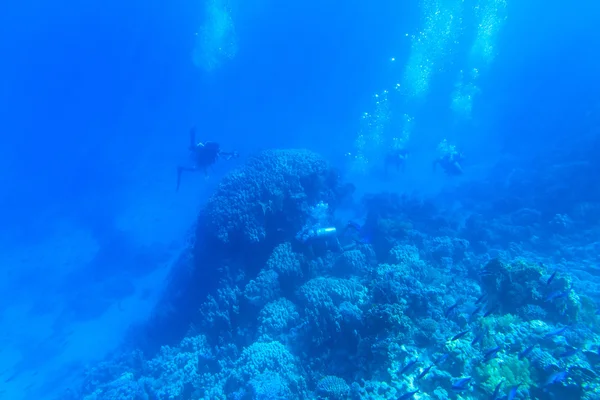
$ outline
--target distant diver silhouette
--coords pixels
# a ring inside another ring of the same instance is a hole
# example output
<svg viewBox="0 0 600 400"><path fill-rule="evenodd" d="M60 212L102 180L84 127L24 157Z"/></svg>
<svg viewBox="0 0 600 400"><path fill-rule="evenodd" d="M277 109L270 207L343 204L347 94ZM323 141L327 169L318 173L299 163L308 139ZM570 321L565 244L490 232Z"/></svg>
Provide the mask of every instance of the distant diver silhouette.
<svg viewBox="0 0 600 400"><path fill-rule="evenodd" d="M189 151L191 152L192 158L192 166L179 166L177 170L177 190L179 190L182 174L185 172L203 172L206 176L208 173L208 168L212 166L217 162L219 158L224 157L228 160L232 158L236 158L240 156L236 151L230 152L221 151L220 146L217 142L208 141L204 142L196 142L196 129L194 126L190 131Z"/></svg>

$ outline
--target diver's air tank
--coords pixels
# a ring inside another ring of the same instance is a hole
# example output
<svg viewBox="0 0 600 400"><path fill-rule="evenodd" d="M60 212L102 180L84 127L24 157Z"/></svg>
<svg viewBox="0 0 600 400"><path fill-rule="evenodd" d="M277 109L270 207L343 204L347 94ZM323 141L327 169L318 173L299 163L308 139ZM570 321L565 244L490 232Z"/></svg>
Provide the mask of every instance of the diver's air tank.
<svg viewBox="0 0 600 400"><path fill-rule="evenodd" d="M331 236L335 236L336 234L336 228L334 227L328 227L326 228L320 228L315 231L315 237L320 238L325 238Z"/></svg>

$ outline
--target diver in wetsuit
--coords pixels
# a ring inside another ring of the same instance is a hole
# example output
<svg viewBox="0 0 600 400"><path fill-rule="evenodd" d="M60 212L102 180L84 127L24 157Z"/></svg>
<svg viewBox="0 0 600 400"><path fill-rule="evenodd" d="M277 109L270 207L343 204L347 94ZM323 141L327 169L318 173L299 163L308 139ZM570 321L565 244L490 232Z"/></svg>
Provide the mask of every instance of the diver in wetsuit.
<svg viewBox="0 0 600 400"><path fill-rule="evenodd" d="M217 142L208 141L203 143L201 142L196 142L196 129L195 127L190 130L190 136L189 151L191 152L193 164L192 166L179 166L177 170L177 190L179 189L181 178L183 172L196 172L201 171L206 175L208 171L208 168L214 165L220 157L225 157L227 160L239 157L238 152L227 152L221 151L220 146Z"/></svg>
<svg viewBox="0 0 600 400"><path fill-rule="evenodd" d="M387 152L384 162L385 172L386 177L390 166L395 166L397 172L403 171L404 173L406 162L409 156L408 150L404 149L394 149Z"/></svg>
<svg viewBox="0 0 600 400"><path fill-rule="evenodd" d="M455 145L449 145L445 139L444 139L438 147L440 154L433 164L435 170L437 165L440 165L447 175L452 176L458 176L463 174L463 169L461 163L464 159L463 154L457 151Z"/></svg>

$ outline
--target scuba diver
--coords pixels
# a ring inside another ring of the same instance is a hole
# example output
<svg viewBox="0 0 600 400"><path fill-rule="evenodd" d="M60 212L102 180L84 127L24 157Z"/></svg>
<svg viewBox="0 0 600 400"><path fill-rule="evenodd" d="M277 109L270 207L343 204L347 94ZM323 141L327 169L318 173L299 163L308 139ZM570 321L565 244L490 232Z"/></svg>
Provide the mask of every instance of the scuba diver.
<svg viewBox="0 0 600 400"><path fill-rule="evenodd" d="M433 162L434 171L438 164L442 167L447 175L452 176L458 176L463 174L463 169L461 163L464 159L463 154L457 151L455 145L449 145L445 138L438 146L439 155L437 159Z"/></svg>
<svg viewBox="0 0 600 400"><path fill-rule="evenodd" d="M227 152L221 151L219 143L208 141L203 143L201 142L196 143L196 129L194 126L190 131L189 151L191 152L193 164L192 166L179 166L177 170L177 190L179 189L181 178L183 172L196 172L200 171L207 175L208 168L214 165L220 157L224 157L228 160L239 157L238 152Z"/></svg>
<svg viewBox="0 0 600 400"><path fill-rule="evenodd" d="M388 175L388 171L390 166L395 166L397 172L403 171L404 173L406 162L410 154L408 150L404 149L392 149L386 153L384 161L385 173L386 177Z"/></svg>
<svg viewBox="0 0 600 400"><path fill-rule="evenodd" d="M353 249L360 245L371 244L371 236L365 233L365 229L360 225L353 221L349 221L340 231L334 226L324 225L326 226L316 225L310 227L306 226L296 235L296 239L308 247L311 252L329 250L336 252L341 252Z"/></svg>
<svg viewBox="0 0 600 400"><path fill-rule="evenodd" d="M354 221L350 220L346 225L343 231L343 236L351 239L356 245L367 244L371 244L371 235L369 231L362 225Z"/></svg>

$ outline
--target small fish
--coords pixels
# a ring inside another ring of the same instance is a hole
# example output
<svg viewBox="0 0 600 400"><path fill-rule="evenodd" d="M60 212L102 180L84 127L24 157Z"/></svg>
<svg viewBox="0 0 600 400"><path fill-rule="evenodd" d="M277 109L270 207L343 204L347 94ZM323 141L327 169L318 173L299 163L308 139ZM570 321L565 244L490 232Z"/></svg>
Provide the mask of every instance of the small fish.
<svg viewBox="0 0 600 400"><path fill-rule="evenodd" d="M568 326L564 326L564 327L548 332L544 337L546 339L551 337L560 335L566 331L567 327Z"/></svg>
<svg viewBox="0 0 600 400"><path fill-rule="evenodd" d="M455 304L447 308L444 313L444 316L447 317L451 314L452 314L455 309L457 308L458 304L459 303L455 303Z"/></svg>
<svg viewBox="0 0 600 400"><path fill-rule="evenodd" d="M486 362L496 357L498 352L502 349L501 348L500 346L496 346L496 347L489 349L484 353L483 361Z"/></svg>
<svg viewBox="0 0 600 400"><path fill-rule="evenodd" d="M489 316L495 312L499 307L499 304L496 304L485 313L484 314L483 316L484 318Z"/></svg>
<svg viewBox="0 0 600 400"><path fill-rule="evenodd" d="M568 374L569 373L565 370L551 374L549 377L546 381L544 385L544 387L559 383L565 380Z"/></svg>
<svg viewBox="0 0 600 400"><path fill-rule="evenodd" d="M434 365L433 363L432 365L431 365L423 370L417 377L418 380L422 378L429 373L429 372Z"/></svg>
<svg viewBox="0 0 600 400"><path fill-rule="evenodd" d="M548 279L547 281L547 285L550 285L551 283L554 279L557 273L557 271L554 271Z"/></svg>
<svg viewBox="0 0 600 400"><path fill-rule="evenodd" d="M507 397L507 400L513 400L515 399L518 392L518 389L520 385L519 383L511 388Z"/></svg>
<svg viewBox="0 0 600 400"><path fill-rule="evenodd" d="M492 395L490 398L490 400L497 400L502 385L504 381L504 379L502 379L496 386Z"/></svg>
<svg viewBox="0 0 600 400"><path fill-rule="evenodd" d="M572 356L578 353L579 349L577 348L571 348L559 354L558 355L559 358L567 358Z"/></svg>
<svg viewBox="0 0 600 400"><path fill-rule="evenodd" d="M484 335L483 333L478 333L480 334L477 334L473 340L472 339L471 345L474 345L482 340Z"/></svg>
<svg viewBox="0 0 600 400"><path fill-rule="evenodd" d="M558 290L551 293L546 297L545 302L551 302L555 300L567 297L569 294L569 292L567 291L562 291Z"/></svg>
<svg viewBox="0 0 600 400"><path fill-rule="evenodd" d="M467 330L465 331L460 332L451 338L451 341L455 341L461 338L471 331Z"/></svg>
<svg viewBox="0 0 600 400"><path fill-rule="evenodd" d="M400 396L397 400L404 400L411 399L415 394L419 392L419 389L416 390L411 392L408 392Z"/></svg>
<svg viewBox="0 0 600 400"><path fill-rule="evenodd" d="M402 369L399 374L403 374L405 373L413 367L418 361L418 359L416 359L409 361Z"/></svg>
<svg viewBox="0 0 600 400"><path fill-rule="evenodd" d="M476 305L480 303L486 298L487 294L488 293L484 293L476 300L475 305Z"/></svg>
<svg viewBox="0 0 600 400"><path fill-rule="evenodd" d="M449 355L450 354L446 353L437 358L434 362L435 365L438 365L443 363L448 359Z"/></svg>
<svg viewBox="0 0 600 400"><path fill-rule="evenodd" d="M471 316L475 316L475 315L480 313L483 307L483 305L481 305L477 307L471 314Z"/></svg>
<svg viewBox="0 0 600 400"><path fill-rule="evenodd" d="M535 347L536 346L535 344L528 347L519 353L518 358L520 360L527 357L532 351Z"/></svg>
<svg viewBox="0 0 600 400"><path fill-rule="evenodd" d="M465 377L467 378L462 378L456 381L452 384L452 390L456 392L461 392L467 390L467 387L472 378L473 377Z"/></svg>

